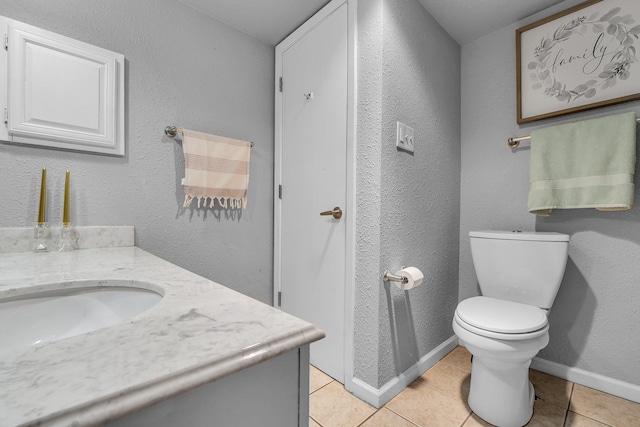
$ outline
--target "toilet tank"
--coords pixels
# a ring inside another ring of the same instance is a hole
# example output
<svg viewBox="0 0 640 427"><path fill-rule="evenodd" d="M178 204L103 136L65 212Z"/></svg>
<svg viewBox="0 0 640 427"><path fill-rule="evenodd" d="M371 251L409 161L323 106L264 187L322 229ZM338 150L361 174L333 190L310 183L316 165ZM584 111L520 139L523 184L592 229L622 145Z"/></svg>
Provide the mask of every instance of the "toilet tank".
<svg viewBox="0 0 640 427"><path fill-rule="evenodd" d="M482 295L536 306L545 309L551 308L558 291L566 266L570 236L553 232L493 231L469 232L473 262Z"/></svg>

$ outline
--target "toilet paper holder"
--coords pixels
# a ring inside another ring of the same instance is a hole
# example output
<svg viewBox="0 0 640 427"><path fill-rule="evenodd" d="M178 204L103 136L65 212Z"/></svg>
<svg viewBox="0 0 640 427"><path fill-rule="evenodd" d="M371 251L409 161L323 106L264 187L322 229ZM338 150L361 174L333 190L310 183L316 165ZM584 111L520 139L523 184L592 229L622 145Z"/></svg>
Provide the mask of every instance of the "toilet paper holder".
<svg viewBox="0 0 640 427"><path fill-rule="evenodd" d="M404 283L408 283L408 278L406 277L400 276L393 274L390 273L388 269L383 272L381 277L384 282L388 282L390 281ZM404 269L404 267L401 268Z"/></svg>

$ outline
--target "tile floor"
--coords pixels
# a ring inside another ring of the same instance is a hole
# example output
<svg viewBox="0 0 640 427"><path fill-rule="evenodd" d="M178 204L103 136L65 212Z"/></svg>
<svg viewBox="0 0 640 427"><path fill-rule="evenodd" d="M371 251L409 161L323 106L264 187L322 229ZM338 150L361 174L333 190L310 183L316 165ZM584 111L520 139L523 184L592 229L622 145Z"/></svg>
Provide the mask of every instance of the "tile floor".
<svg viewBox="0 0 640 427"><path fill-rule="evenodd" d="M474 415L466 404L471 370L470 355L464 347L457 347L403 391L378 410L356 398L345 390L342 385L312 366L310 386L310 427L338 427L463 427L492 426ZM604 427L640 427L640 404L613 396L536 371L531 369L530 376L538 397L534 405L534 416L527 426L546 427Z"/></svg>

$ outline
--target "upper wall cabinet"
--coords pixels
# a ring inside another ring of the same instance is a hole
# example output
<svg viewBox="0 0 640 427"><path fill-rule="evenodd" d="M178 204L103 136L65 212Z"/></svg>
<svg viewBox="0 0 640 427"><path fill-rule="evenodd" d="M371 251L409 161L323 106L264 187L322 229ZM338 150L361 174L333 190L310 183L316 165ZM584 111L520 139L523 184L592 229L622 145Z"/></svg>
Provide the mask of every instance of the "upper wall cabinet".
<svg viewBox="0 0 640 427"><path fill-rule="evenodd" d="M11 142L123 156L125 152L124 108L124 56L120 54L0 16L0 28L4 29L6 48L0 56L0 102L5 108L5 128L0 129L0 139Z"/></svg>

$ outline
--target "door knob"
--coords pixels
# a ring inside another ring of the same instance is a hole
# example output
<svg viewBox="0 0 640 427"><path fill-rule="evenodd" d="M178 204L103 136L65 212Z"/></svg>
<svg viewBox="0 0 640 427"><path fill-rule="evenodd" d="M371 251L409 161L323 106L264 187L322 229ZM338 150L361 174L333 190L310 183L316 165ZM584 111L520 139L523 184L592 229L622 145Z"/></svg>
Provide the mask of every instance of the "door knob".
<svg viewBox="0 0 640 427"><path fill-rule="evenodd" d="M332 215L335 219L339 219L342 217L342 213L343 213L340 207L335 207L333 210L329 211L325 211L320 213L321 216L327 216Z"/></svg>

